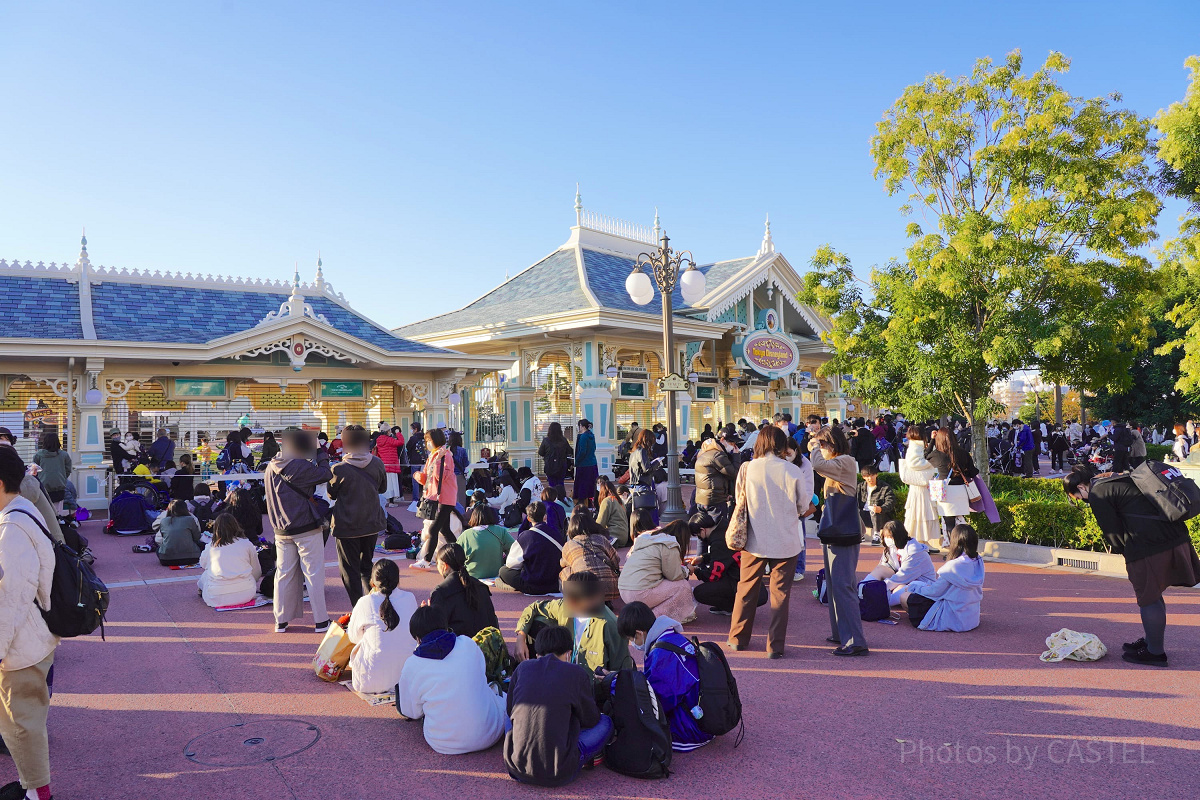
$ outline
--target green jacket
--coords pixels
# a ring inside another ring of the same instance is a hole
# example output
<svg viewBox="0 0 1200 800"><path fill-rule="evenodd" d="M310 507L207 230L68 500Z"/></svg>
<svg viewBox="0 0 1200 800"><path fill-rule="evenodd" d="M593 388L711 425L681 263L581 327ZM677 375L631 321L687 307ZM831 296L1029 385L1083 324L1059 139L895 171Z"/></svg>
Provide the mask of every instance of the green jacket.
<svg viewBox="0 0 1200 800"><path fill-rule="evenodd" d="M618 633L616 615L606 606L602 606L598 613L589 624L572 659L573 663L585 666L591 673L599 666L611 671L635 667L629 651L628 640ZM545 625L561 625L573 631L574 620L569 616L562 598L535 602L529 605L522 614L516 626L517 634L524 634L533 622L539 622Z"/></svg>

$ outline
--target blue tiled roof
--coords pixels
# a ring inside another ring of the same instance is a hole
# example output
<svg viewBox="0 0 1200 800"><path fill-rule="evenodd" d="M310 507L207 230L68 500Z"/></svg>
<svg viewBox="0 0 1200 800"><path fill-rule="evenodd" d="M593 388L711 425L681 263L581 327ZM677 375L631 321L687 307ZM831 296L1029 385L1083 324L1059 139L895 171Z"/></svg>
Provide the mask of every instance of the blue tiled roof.
<svg viewBox="0 0 1200 800"><path fill-rule="evenodd" d="M398 328L397 332L407 336L514 322L541 315L568 312L591 307L591 303L581 288L573 250L558 250L528 269L462 309Z"/></svg>
<svg viewBox="0 0 1200 800"><path fill-rule="evenodd" d="M106 281L92 287L92 308L97 337L103 340L148 342L203 343L252 328L270 312L276 311L288 298L287 294ZM325 315L334 328L390 352L442 352L442 349L398 337L324 297L315 296L306 298L316 313Z"/></svg>
<svg viewBox="0 0 1200 800"><path fill-rule="evenodd" d="M0 293L5 299L4 325L0 332L0 338L79 339L83 337L80 316L78 285L61 278L8 275L0 275Z"/></svg>
<svg viewBox="0 0 1200 800"><path fill-rule="evenodd" d="M661 315L662 311L660 295L656 288L652 301L644 306L639 306L632 301L625 288L625 282L635 263L634 259L617 255L584 249L584 264L590 287L600 303L608 308ZM749 258L697 266L698 270L705 274L708 291L715 289L755 259ZM672 295L673 307L677 314L688 313L691 308L683 300L680 290L677 285Z"/></svg>

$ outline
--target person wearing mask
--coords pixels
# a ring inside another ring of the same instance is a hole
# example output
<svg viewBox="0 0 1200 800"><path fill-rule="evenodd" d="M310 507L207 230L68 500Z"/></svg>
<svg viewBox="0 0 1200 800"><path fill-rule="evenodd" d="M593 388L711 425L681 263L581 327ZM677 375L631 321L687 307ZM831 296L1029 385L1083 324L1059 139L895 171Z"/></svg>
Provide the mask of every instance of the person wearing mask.
<svg viewBox="0 0 1200 800"><path fill-rule="evenodd" d="M1027 424L1020 419L1014 419L1014 426L1017 430L1015 441L1016 447L1021 456L1023 474L1025 478L1033 478L1037 465L1038 457L1032 432Z"/></svg>
<svg viewBox="0 0 1200 800"><path fill-rule="evenodd" d="M254 600L262 574L261 563L255 546L244 534L233 515L223 512L217 516L212 525L212 541L201 553L199 564L204 571L198 580L198 592L205 603L213 608L244 605Z"/></svg>
<svg viewBox="0 0 1200 800"><path fill-rule="evenodd" d="M530 646L544 627L558 625L566 627L573 633L574 644L570 661L585 667L590 673L615 671L635 666L628 648L628 641L619 634L615 615L605 602L603 589L598 578L587 571L571 574L562 585L562 598L534 602L525 609L517 623L514 655L519 662L530 658Z"/></svg>
<svg viewBox="0 0 1200 800"><path fill-rule="evenodd" d="M792 462L787 437L779 428L768 426L761 430L755 444L754 457L739 473L735 490L735 503L745 501L748 520L746 544L741 556L739 584L727 644L734 650L747 650L753 630L763 573L768 573L771 610L767 636L767 650L770 658L777 659L784 656L791 590L800 551L805 547L799 518L809 515L813 490L812 468L802 458L800 466Z"/></svg>
<svg viewBox="0 0 1200 800"><path fill-rule="evenodd" d="M624 548L630 546L629 523L627 513L616 488L606 477L600 476L597 481L598 491L598 509L596 522L607 530L608 536L614 547Z"/></svg>
<svg viewBox="0 0 1200 800"><path fill-rule="evenodd" d="M41 514L33 504L19 494L27 467L12 446L0 446L0 631L0 734L15 767L19 779L0 788L0 797L50 799L50 759L47 725L50 691L47 681L59 639L49 629L39 608L49 609L56 561L53 544Z"/></svg>
<svg viewBox="0 0 1200 800"><path fill-rule="evenodd" d="M626 603L641 601L654 609L656 614L677 618L685 625L696 620L696 607L688 580L692 572L683 560L687 553L693 533L689 521L677 520L659 529L641 531L647 524L640 521L649 514L649 509L635 509L632 525L636 535L618 581L621 599Z"/></svg>
<svg viewBox="0 0 1200 800"><path fill-rule="evenodd" d="M472 508L468 523L468 528L457 538L466 558L466 570L471 577L478 579L496 579L515 541L507 528L492 522L490 509L477 505Z"/></svg>
<svg viewBox="0 0 1200 800"><path fill-rule="evenodd" d="M978 537L972 526L958 523L950 533L949 555L946 562L937 572L937 577L933 581L917 580L910 582L901 595L901 605L908 610L912 595L917 594L934 602L918 624L919 630L962 632L973 630L979 625L985 573L984 562L978 554Z"/></svg>
<svg viewBox="0 0 1200 800"><path fill-rule="evenodd" d="M470 463L470 457L463 444L463 438L460 431L450 430L447 437L449 449L453 459L454 473L456 481L457 503L465 509L467 504L467 477L466 470Z"/></svg>
<svg viewBox="0 0 1200 800"><path fill-rule="evenodd" d="M723 616L732 616L740 577L740 568L743 551L731 551L725 539L730 518L715 520L705 512L699 512L690 519L698 528L699 554L686 559L699 583L693 590L693 597L698 604L707 605L711 614ZM757 606L765 605L769 599L769 592L765 586L760 585Z"/></svg>
<svg viewBox="0 0 1200 800"><path fill-rule="evenodd" d="M46 527L55 541L64 542L80 553L83 548L74 546L79 542L70 542L66 541L50 498L38 475L39 469L35 466L27 469L20 487L20 495L34 505L44 521ZM0 447L15 448L16 438L8 427L0 427Z"/></svg>
<svg viewBox="0 0 1200 800"><path fill-rule="evenodd" d="M599 475L596 454L596 443L591 421L585 418L578 420L575 453L575 473L573 487L573 498L576 504L582 504L589 508L595 507L596 485Z"/></svg>
<svg viewBox="0 0 1200 800"><path fill-rule="evenodd" d="M859 468L867 465L876 463L878 459L878 452L875 438L871 430L867 425L865 418L860 417L855 421L853 437L849 441L851 449L850 453L856 461Z"/></svg>
<svg viewBox="0 0 1200 800"><path fill-rule="evenodd" d="M818 534L822 542L829 608L831 634L826 641L839 644L832 654L849 657L869 655L869 649L863 633L857 589L857 567L861 542L861 521L855 514L856 530L840 530L824 518ZM849 444L840 429L832 427L822 430L815 438L810 452L813 470L825 478L824 495L826 505L835 494L856 496L858 463L849 454Z"/></svg>
<svg viewBox="0 0 1200 800"><path fill-rule="evenodd" d="M249 541L257 545L263 534L262 514L259 502L250 489L244 488L238 488L231 492L222 510L231 514L238 523L243 536ZM198 521L200 516L196 514Z"/></svg>
<svg viewBox="0 0 1200 800"><path fill-rule="evenodd" d="M1159 513L1158 506L1140 491L1130 475L1114 473L1097 477L1087 464L1076 467L1063 478L1064 491L1070 498L1084 502L1089 506L1112 552L1122 554L1139 609L1144 636L1123 645L1123 659L1130 663L1168 667L1168 657L1165 650L1166 606L1163 594L1169 586L1194 586L1200 583L1200 562L1190 538L1186 522L1169 522Z"/></svg>
<svg viewBox="0 0 1200 800"><path fill-rule="evenodd" d="M470 575L467 569L467 557L461 544L457 543L440 545L435 555L438 571L443 580L430 594L429 605L443 610L446 616L449 629L459 636L474 637L479 631L489 627L500 628L488 586Z"/></svg>
<svg viewBox="0 0 1200 800"><path fill-rule="evenodd" d="M899 462L899 472L901 480L909 488L905 504L904 525L911 538L925 544L932 553L937 553L936 545L941 541L939 517L930 495L929 482L936 478L936 471L926 458L926 447L924 430L920 425L912 424L906 430L906 448Z"/></svg>
<svg viewBox="0 0 1200 800"><path fill-rule="evenodd" d="M166 515L161 521L159 528L161 539L157 552L160 564L164 566L177 566L192 565L198 563L205 545L197 519L189 513L186 502L181 500L172 500L169 505Z"/></svg>
<svg viewBox="0 0 1200 800"><path fill-rule="evenodd" d="M893 489L888 484L879 482L879 468L875 465L868 465L861 468L862 481L857 487L857 498L860 508L860 514L865 530L870 532L872 544L881 544L881 533L884 526L891 521L896 504L896 498Z"/></svg>
<svg viewBox="0 0 1200 800"><path fill-rule="evenodd" d="M903 594L908 591L907 585L917 580L928 581L936 580L937 575L926 545L909 537L902 523L893 519L885 525L882 532L883 553L880 562L863 580L881 580L885 582L889 595L889 604L894 607L900 605Z"/></svg>
<svg viewBox="0 0 1200 800"><path fill-rule="evenodd" d="M526 510L526 515L531 527L517 534L514 545L510 550L507 563L498 570L498 581L516 591L531 595L548 594L558 590L558 575L563 546L552 534L545 525L546 507L541 501L530 503Z"/></svg>
<svg viewBox="0 0 1200 800"><path fill-rule="evenodd" d="M224 464L223 472L240 471L249 471L253 466L253 457L251 449L239 431L230 431L226 438L226 444L218 458L218 465Z"/></svg>
<svg viewBox="0 0 1200 800"><path fill-rule="evenodd" d="M351 603L356 605L362 596L370 591L374 551L378 538L386 529L386 513L379 503L379 496L387 487L387 474L382 460L369 452L370 434L361 425L349 425L343 431L344 458L332 466L328 492L332 501L331 534L336 542L341 580Z"/></svg>
<svg viewBox="0 0 1200 800"><path fill-rule="evenodd" d="M153 441L148 450L151 465L156 472L162 472L166 467L167 462L174 461L175 445L166 428L158 428L157 433L157 438Z"/></svg>
<svg viewBox="0 0 1200 800"><path fill-rule="evenodd" d="M1052 425L1050 431L1048 439L1048 447L1051 463L1051 475L1063 473L1065 467L1065 454L1068 448L1067 434L1056 425Z"/></svg>
<svg viewBox="0 0 1200 800"><path fill-rule="evenodd" d="M422 494L422 487L417 478L420 467L426 463L429 453L424 433L419 423L413 422L410 426L410 434L405 446L407 461L412 471L412 501L408 509L410 513L416 513ZM395 436L399 437L399 429L395 428Z"/></svg>
<svg viewBox="0 0 1200 800"><path fill-rule="evenodd" d="M399 428L379 432L375 438L374 451L384 468L385 472L385 486L382 493L386 505L397 505L402 501L403 493L399 481L402 470L402 455L406 450L406 445ZM343 434L343 448L345 448L345 440Z"/></svg>
<svg viewBox="0 0 1200 800"><path fill-rule="evenodd" d="M511 471L504 471L499 478L499 491L496 497L488 498L488 505L503 515L505 510L510 506L520 501L520 484L515 473Z"/></svg>
<svg viewBox="0 0 1200 800"><path fill-rule="evenodd" d="M303 587L307 585L315 632L324 634L329 624L324 589L324 517L314 499L316 488L332 479L327 457L320 454L310 434L299 428L292 427L283 431L281 453L265 467L265 493L268 517L273 527L277 554L277 566L274 579L273 606L276 633L285 633L290 622L304 615Z"/></svg>
<svg viewBox="0 0 1200 800"><path fill-rule="evenodd" d="M397 687L397 709L404 719L424 719L423 732L426 742L436 752L449 755L475 752L489 748L504 736L507 725L505 698L492 691L487 680L485 659L482 650L468 637L455 635L442 609L431 605L417 608L411 615L409 629L412 639L420 643L404 663Z"/></svg>
<svg viewBox="0 0 1200 800"><path fill-rule="evenodd" d="M180 455L179 465L169 483L169 494L171 498L190 502L194 496L195 470L191 454L185 452Z"/></svg>
<svg viewBox="0 0 1200 800"><path fill-rule="evenodd" d="M259 467L261 471L265 466L269 462L278 455L280 451L280 446L273 431L265 431L260 456Z"/></svg>
<svg viewBox="0 0 1200 800"><path fill-rule="evenodd" d="M556 421L550 423L547 433L539 445L538 454L543 460L544 473L547 477L547 481L550 487L564 486L565 477L572 452L571 446L563 434L561 425Z"/></svg>
<svg viewBox="0 0 1200 800"><path fill-rule="evenodd" d="M432 557L443 536L448 543L457 540L451 528L451 515L455 510L458 493L453 458L448 446L448 440L443 430L435 428L426 433L426 449L429 454L423 470L416 474L416 479L423 488L423 498L430 498L437 501L437 510L430 527L429 536L420 559L410 564L410 568L421 569L433 569Z"/></svg>
<svg viewBox="0 0 1200 800"><path fill-rule="evenodd" d="M560 582L566 582L573 573L586 571L596 575L602 585L606 602L612 603L620 598L619 579L621 570L620 559L609 539L605 528L591 519L590 513L582 506L577 506L567 524L567 540L562 550L560 563L562 568L559 575Z"/></svg>
<svg viewBox="0 0 1200 800"><path fill-rule="evenodd" d="M355 602L346 630L348 638L355 645L350 656L351 686L354 691L366 694L387 692L399 683L404 666L417 643L410 632L409 623L418 606L413 593L398 589L399 569L393 561L382 559L374 565L369 581L369 590ZM363 429L364 447L369 445L370 435Z"/></svg>
<svg viewBox="0 0 1200 800"><path fill-rule="evenodd" d="M972 482L979 473L969 453L962 449L949 431L944 429L935 432L933 438L933 449L928 451L926 455L929 462L934 468L938 479L944 481L944 499L936 501L936 508L943 521L942 534L944 548L949 546L949 532L960 520L965 521L972 512L966 484Z"/></svg>
<svg viewBox="0 0 1200 800"><path fill-rule="evenodd" d="M73 467L70 455L62 449L59 437L54 432L47 432L42 439L42 446L33 456L33 463L40 468L38 475L54 507L55 515L63 514L63 507L67 486Z"/></svg>
<svg viewBox="0 0 1200 800"><path fill-rule="evenodd" d="M538 658L522 660L513 674L507 699L507 709L512 726L505 736L503 754L508 774L518 782L549 787L563 786L576 779L584 766L593 763L614 733L612 719L600 713L595 701L592 675L572 662L577 643L569 628L556 625L543 628L537 635L534 645Z"/></svg>
<svg viewBox="0 0 1200 800"><path fill-rule="evenodd" d="M729 509L733 489L738 473L738 468L733 461L736 456L736 451L726 439L711 438L704 441L697 459L695 469L695 491L694 500L699 510L708 512L715 520L725 516Z"/></svg>

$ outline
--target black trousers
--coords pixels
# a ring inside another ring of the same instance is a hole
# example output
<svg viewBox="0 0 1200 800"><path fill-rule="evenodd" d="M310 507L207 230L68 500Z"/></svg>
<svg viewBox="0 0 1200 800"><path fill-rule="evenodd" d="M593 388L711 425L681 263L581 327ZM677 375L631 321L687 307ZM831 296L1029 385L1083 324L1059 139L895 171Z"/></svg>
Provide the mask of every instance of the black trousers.
<svg viewBox="0 0 1200 800"><path fill-rule="evenodd" d="M718 580L698 584L693 590L693 596L697 603L709 606L718 610L733 613L740 573L735 569ZM757 606L763 606L768 602L769 594L767 587L763 585L760 590Z"/></svg>
<svg viewBox="0 0 1200 800"><path fill-rule="evenodd" d="M1112 472L1124 472L1129 471L1131 467L1130 460L1130 456L1128 451L1115 451L1113 457Z"/></svg>
<svg viewBox="0 0 1200 800"><path fill-rule="evenodd" d="M336 545L340 577L352 606L371 590L370 582L373 565L373 556L378 534L349 538L336 538Z"/></svg>
<svg viewBox="0 0 1200 800"><path fill-rule="evenodd" d="M1034 470L1037 463L1038 454L1036 450L1022 452L1022 465L1024 477L1032 478L1034 474Z"/></svg>
<svg viewBox="0 0 1200 800"><path fill-rule="evenodd" d="M1051 456L1051 466L1052 470L1063 470L1065 467L1065 451L1052 449L1050 454Z"/></svg>
<svg viewBox="0 0 1200 800"><path fill-rule="evenodd" d="M427 561L432 561L436 549L440 542L440 537L444 536L447 542L452 543L456 541L450 525L451 514L454 510L454 505L439 504L437 515L433 521L429 538L426 544L423 559Z"/></svg>

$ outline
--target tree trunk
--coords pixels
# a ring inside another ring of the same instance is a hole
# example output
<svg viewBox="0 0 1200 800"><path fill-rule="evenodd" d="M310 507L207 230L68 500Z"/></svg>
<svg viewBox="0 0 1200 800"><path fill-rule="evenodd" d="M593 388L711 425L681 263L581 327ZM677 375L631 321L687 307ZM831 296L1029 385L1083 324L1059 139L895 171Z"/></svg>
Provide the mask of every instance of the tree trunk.
<svg viewBox="0 0 1200 800"><path fill-rule="evenodd" d="M1063 421L1063 397L1061 384L1055 382L1054 387L1054 402L1055 424L1061 428Z"/></svg>
<svg viewBox="0 0 1200 800"><path fill-rule="evenodd" d="M973 414L970 420L972 433L972 457L979 472L984 481L990 485L989 476L989 451L986 430L987 419Z"/></svg>

